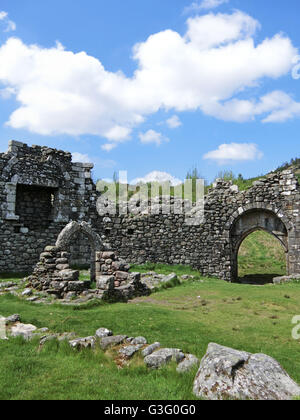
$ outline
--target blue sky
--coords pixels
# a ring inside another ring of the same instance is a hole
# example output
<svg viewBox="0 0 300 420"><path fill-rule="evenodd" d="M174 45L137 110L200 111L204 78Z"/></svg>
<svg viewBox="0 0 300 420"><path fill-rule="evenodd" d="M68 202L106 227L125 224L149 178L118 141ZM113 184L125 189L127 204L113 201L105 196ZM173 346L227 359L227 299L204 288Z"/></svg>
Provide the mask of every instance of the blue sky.
<svg viewBox="0 0 300 420"><path fill-rule="evenodd" d="M196 166L206 179L212 180L219 171L229 169L248 177L264 173L299 155L300 109L300 78L296 79L300 30L299 21L300 3L296 0L239 0L142 0L42 0L0 0L0 151L6 151L9 138L32 144L45 145L71 151L77 159L95 161L94 178L110 178L114 171L127 170L129 179L141 178L153 171L162 171L182 180L188 170Z"/></svg>

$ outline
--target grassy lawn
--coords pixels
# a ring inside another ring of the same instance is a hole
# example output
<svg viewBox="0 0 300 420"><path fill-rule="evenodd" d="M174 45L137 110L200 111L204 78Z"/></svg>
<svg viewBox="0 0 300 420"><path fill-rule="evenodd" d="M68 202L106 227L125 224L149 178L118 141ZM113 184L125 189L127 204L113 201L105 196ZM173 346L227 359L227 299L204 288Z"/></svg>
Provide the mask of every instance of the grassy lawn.
<svg viewBox="0 0 300 420"><path fill-rule="evenodd" d="M198 272L186 267L147 264L141 267L133 266L132 271L139 270L145 272L153 270L166 274L175 271L178 275L187 274L193 275L194 279L186 280L179 286L161 291L146 297L136 299L131 302L109 305L90 302L84 306L37 305L10 295L0 296L0 313L3 317L19 312L24 323L31 323L39 327L47 327L54 332L76 332L80 337L93 335L98 328L105 327L113 330L114 334L126 334L130 336L145 336L149 342L160 341L162 346L181 348L185 352L190 352L201 358L205 353L208 343L213 342L245 351L266 353L278 360L295 381L300 382L300 342L291 338L292 318L299 314L300 285L296 283L275 286L270 284L259 286L244 284L230 284L217 279L202 278ZM178 375L173 364L159 371L149 371L144 365L140 356L134 357L128 366L121 369L116 365L113 353L105 354L100 350L78 352L71 350L67 343L50 342L38 352L38 341L26 343L18 338L0 342L0 399L127 399L180 400L193 399L192 386L196 370L188 374ZM240 269L244 275L255 274L257 269L281 274L277 250L270 250L269 238L262 236L259 231L258 236L245 241L240 253ZM265 261L261 260L262 253ZM88 274L82 273L83 278Z"/></svg>
<svg viewBox="0 0 300 420"><path fill-rule="evenodd" d="M102 305L93 307L87 305L79 310L75 307L51 306L35 305L8 295L0 296L0 312L4 317L14 313L20 313L24 323L32 323L39 327L48 327L55 332L74 331L81 336L93 335L97 328L104 326L113 330L115 334L126 334L130 336L145 335L149 342L160 341L163 346L182 348L186 352L194 353L200 358L204 355L209 341L251 352L263 352L277 359L295 380L300 384L300 343L291 338L291 318L299 313L300 288L298 284L256 286L236 284L229 284L217 279L202 279L198 276L192 281L188 281L176 288L165 290L147 297L137 299L127 304ZM37 352L38 342L26 343L18 339L0 342L0 399L189 399L193 398L191 391L195 371L187 375L178 375L173 366L155 372L147 370L139 357L133 359L130 367L119 369L111 356L103 354L101 350L76 353L65 344L49 343L41 352Z"/></svg>

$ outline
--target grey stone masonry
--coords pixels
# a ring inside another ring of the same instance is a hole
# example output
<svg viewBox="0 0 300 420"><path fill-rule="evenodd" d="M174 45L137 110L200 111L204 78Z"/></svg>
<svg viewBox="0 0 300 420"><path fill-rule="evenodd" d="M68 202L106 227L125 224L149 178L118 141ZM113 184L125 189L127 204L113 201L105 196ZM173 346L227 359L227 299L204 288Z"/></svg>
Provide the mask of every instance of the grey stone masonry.
<svg viewBox="0 0 300 420"><path fill-rule="evenodd" d="M150 290L146 285L142 283L140 273L129 273L130 266L124 261L118 258L114 252L105 251L103 252L96 252L96 286L99 291L103 293L103 298L112 301L126 301L133 298L133 297L146 295L150 294Z"/></svg>
<svg viewBox="0 0 300 420"><path fill-rule="evenodd" d="M73 163L71 153L45 147L35 146L30 147L23 143L10 140L8 151L0 154L0 272L30 272L39 259L39 255L48 244L55 245L57 237L60 232L70 220L85 221L89 222L95 218L96 188L91 178L91 171L94 164ZM88 262L88 254L84 259Z"/></svg>
<svg viewBox="0 0 300 420"><path fill-rule="evenodd" d="M44 251L40 256L40 260L35 267L33 272L26 280L29 287L28 291L32 294L32 289L45 292L50 295L54 295L60 299L66 298L71 291L75 297L90 289L92 281L80 281L79 276L79 271L71 269L69 263L70 255L57 246L46 246ZM140 273L129 273L130 266L116 256L114 252L104 251L102 252L97 252L95 257L96 265L95 276L96 274L96 290L93 291L95 297L111 302L116 301L126 301L137 296L141 296L150 294L150 290L146 285L141 282ZM71 222L69 230L74 228L76 222Z"/></svg>
<svg viewBox="0 0 300 420"><path fill-rule="evenodd" d="M205 197L204 213L206 221L197 225L189 225L185 223L184 215L172 213L168 215L161 214L153 215L119 215L100 218L100 225L104 226L105 238L110 244L112 249L117 249L120 256L130 262L141 264L148 262L190 265L199 270L204 276L215 276L228 281L236 281L238 274L237 259L239 247L248 234L260 229L268 232L277 238L281 243L286 253L288 274L300 274L300 189L296 176L288 170L280 173L273 173L255 182L248 190L239 192L238 188L230 182L218 180Z"/></svg>
<svg viewBox="0 0 300 420"><path fill-rule="evenodd" d="M101 207L101 193L97 191L91 176L92 164L73 163L70 153L39 146L30 147L23 143L11 141L7 153L0 153L0 272L31 272L47 244L55 246L60 233L73 221L79 224L67 237L68 243L63 250L70 253L70 263L91 266L93 281L95 276L95 252L110 250L117 251L119 257L130 263L156 262L189 265L197 269L205 276L216 276L228 281L235 281L238 275L237 256L240 245L247 235L259 229L269 232L281 242L287 257L287 275L300 274L300 188L296 177L291 170L270 174L253 183L249 189L241 192L232 183L218 180L204 199L204 221L197 223L187 223L185 216L178 210L182 205L172 198L171 214L163 214L164 203L157 200L155 214L145 214L134 211L128 214L118 213L114 214L98 212ZM121 288L127 274L114 275L116 281ZM101 262L101 275L107 276L111 274ZM199 220L197 205L194 210L195 221Z"/></svg>
<svg viewBox="0 0 300 420"><path fill-rule="evenodd" d="M33 272L27 279L29 286L38 291L44 291L59 298L65 297L68 292L75 292L79 294L90 287L90 281L79 281L79 271L70 269L68 262L69 255L66 253L53 246L47 246L44 251L40 256L40 260Z"/></svg>

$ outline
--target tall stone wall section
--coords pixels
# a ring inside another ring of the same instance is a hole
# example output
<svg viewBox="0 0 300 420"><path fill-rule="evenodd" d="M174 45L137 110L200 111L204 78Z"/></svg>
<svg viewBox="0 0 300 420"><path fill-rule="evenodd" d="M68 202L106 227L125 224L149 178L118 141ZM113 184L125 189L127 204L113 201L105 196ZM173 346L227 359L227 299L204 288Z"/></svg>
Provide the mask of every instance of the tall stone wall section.
<svg viewBox="0 0 300 420"><path fill-rule="evenodd" d="M185 224L185 215L171 213L150 215L123 215L97 214L96 203L100 196L91 178L92 164L72 164L70 154L45 147L29 147L24 143L11 142L7 153L0 154L0 271L30 271L39 259L39 255L47 245L55 245L58 234L70 221L86 221L91 227L119 256L127 261L136 263L155 262L190 265L200 270L203 275L215 276L228 280L234 280L237 274L237 253L240 243L248 234L257 229L263 229L271 233L280 240L287 253L287 265L289 274L300 274L300 188L296 178L291 171L271 174L254 183L250 189L241 192L229 182L219 180L205 198L205 223L193 225ZM30 214L26 216L16 214L19 208L28 209L25 203L18 204L18 200L24 196L29 186L42 188L42 193L50 192L52 207L46 224L39 231L33 221L30 226L25 221L30 219ZM88 238L79 236L70 245L71 255L70 259L82 263L90 261Z"/></svg>
<svg viewBox="0 0 300 420"><path fill-rule="evenodd" d="M70 220L91 221L96 218L95 204L96 200L96 189L91 177L92 164L73 163L71 154L46 147L34 146L30 147L23 143L11 141L7 153L0 153L0 272L30 272L38 261L40 254L48 243L55 244L57 237L60 232ZM30 200L36 195L36 200ZM47 203L49 208L46 212Z"/></svg>

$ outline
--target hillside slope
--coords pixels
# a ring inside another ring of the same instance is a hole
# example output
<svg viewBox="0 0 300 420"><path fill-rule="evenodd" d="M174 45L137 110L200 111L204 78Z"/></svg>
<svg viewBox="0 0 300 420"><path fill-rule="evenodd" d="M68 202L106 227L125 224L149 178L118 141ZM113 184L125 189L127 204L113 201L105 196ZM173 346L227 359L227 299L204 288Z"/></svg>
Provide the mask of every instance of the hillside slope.
<svg viewBox="0 0 300 420"><path fill-rule="evenodd" d="M239 277L242 277L252 275L286 275L286 256L284 248L278 240L270 234L263 231L256 231L247 237L242 244L239 251L238 264L239 262Z"/></svg>

